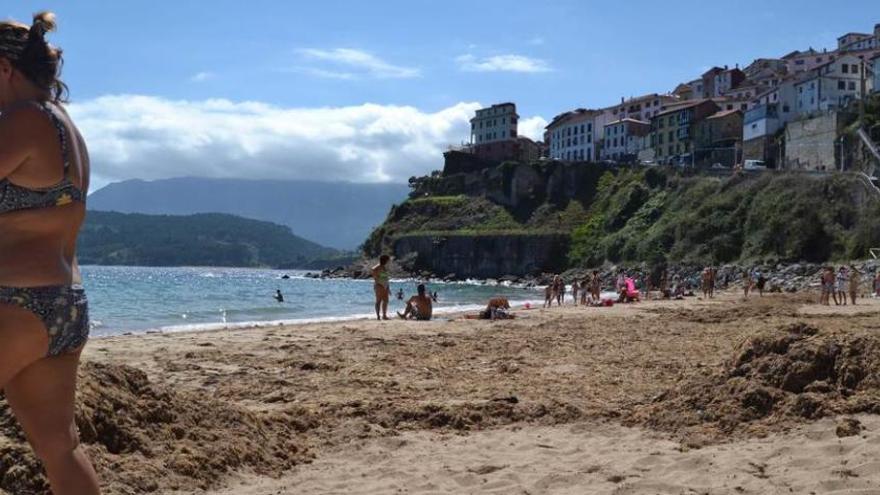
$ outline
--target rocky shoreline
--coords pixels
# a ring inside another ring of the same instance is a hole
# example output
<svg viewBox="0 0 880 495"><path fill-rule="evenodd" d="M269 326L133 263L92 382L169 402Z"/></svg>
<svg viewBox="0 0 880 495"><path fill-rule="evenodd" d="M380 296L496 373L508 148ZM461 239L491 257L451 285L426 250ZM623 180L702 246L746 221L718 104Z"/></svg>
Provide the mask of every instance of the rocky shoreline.
<svg viewBox="0 0 880 495"><path fill-rule="evenodd" d="M854 266L862 275L862 284L866 293L872 289L872 279L880 267L880 260L873 259L848 262L813 263L809 262L779 263L725 264L717 267L718 288L740 285L743 271L758 271L767 279L765 291L780 293L795 293L818 287L822 269L827 266ZM650 267L645 263L635 264L606 265L596 268L580 268L570 269L560 274L566 283L587 279L594 270L599 270L604 285L612 285L620 270L633 274L643 274L650 269L655 286L663 266ZM376 261L363 259L346 267L341 266L319 272L308 273L306 277L324 279L370 279L370 268ZM408 269L408 260L392 260L389 269L393 278L408 278L430 281L452 282L474 280L451 274L437 274L426 271L415 271ZM484 284L500 284L524 287L539 287L548 285L556 274L543 273L524 276L507 275L479 280ZM670 264L665 266L670 281L676 275L683 281L690 282L693 287L698 287L703 265L689 264Z"/></svg>

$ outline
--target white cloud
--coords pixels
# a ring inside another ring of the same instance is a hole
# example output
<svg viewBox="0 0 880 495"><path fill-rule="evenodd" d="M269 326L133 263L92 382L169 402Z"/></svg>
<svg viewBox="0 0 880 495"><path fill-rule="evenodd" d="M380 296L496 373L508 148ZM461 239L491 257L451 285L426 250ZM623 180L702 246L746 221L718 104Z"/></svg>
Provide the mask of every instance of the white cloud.
<svg viewBox="0 0 880 495"><path fill-rule="evenodd" d="M420 69L394 65L370 53L356 49L344 48L337 48L328 50L322 49L308 48L298 50L299 54L305 58L330 64L336 67L345 67L345 71L323 68L307 68L305 72L320 77L330 77L348 79L354 78L357 74L381 79L396 78L412 78L420 76ZM343 74L347 77L338 77Z"/></svg>
<svg viewBox="0 0 880 495"><path fill-rule="evenodd" d="M539 36L535 36L527 40L527 44L534 46L538 46L546 44L544 38Z"/></svg>
<svg viewBox="0 0 880 495"><path fill-rule="evenodd" d="M533 116L535 117L521 118L518 123L518 134L524 136L528 137L536 141L543 141L544 133L545 128L548 124L547 120L540 116Z"/></svg>
<svg viewBox="0 0 880 495"><path fill-rule="evenodd" d="M204 82L215 78L217 76L213 72L203 71L204 72L199 72L191 76L189 80L196 83L200 82Z"/></svg>
<svg viewBox="0 0 880 495"><path fill-rule="evenodd" d="M95 186L130 178L155 179L185 176L333 180L361 182L405 182L410 176L426 174L443 166L442 154L449 144L458 144L469 137L469 120L480 103L462 102L435 112L425 112L413 107L367 104L345 107L301 108L283 108L259 102L234 102L226 100L176 101L151 96L117 95L70 104L70 111L88 143L92 158ZM540 117L523 119L522 133L539 138Z"/></svg>
<svg viewBox="0 0 880 495"><path fill-rule="evenodd" d="M471 54L465 54L460 56L455 59L460 69L464 71L475 72L509 72L532 73L549 72L553 70L545 60L525 56L512 54L489 56L490 57L478 58Z"/></svg>

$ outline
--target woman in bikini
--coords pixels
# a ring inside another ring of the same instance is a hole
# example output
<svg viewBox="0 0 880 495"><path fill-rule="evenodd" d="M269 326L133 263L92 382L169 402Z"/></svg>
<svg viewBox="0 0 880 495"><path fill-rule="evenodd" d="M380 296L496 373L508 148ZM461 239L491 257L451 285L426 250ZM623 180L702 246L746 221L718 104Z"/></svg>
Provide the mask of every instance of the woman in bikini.
<svg viewBox="0 0 880 495"><path fill-rule="evenodd" d="M388 320L387 313L391 291L390 284L390 275L386 266L390 260L390 256L386 255L381 255L378 264L373 267L371 272L374 282L375 304L375 309L377 320Z"/></svg>
<svg viewBox="0 0 880 495"><path fill-rule="evenodd" d="M27 439L44 466L54 495L92 495L100 492L95 472L80 445L74 421L74 404L79 357L89 332L87 303L75 257L76 239L85 215L85 203L89 179L89 158L84 141L62 106L67 88L58 78L62 52L46 43L45 34L55 28L54 15L40 12L31 26L0 21L0 386Z"/></svg>

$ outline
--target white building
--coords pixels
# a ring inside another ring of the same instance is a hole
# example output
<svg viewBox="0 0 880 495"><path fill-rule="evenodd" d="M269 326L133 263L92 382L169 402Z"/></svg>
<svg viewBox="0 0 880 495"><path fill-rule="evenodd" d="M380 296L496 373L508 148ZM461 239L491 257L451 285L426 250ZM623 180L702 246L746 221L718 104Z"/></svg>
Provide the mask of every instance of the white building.
<svg viewBox="0 0 880 495"><path fill-rule="evenodd" d="M477 110L475 117L471 119L471 144L479 145L502 141L516 140L517 134L518 117L515 104L511 103L501 103Z"/></svg>
<svg viewBox="0 0 880 495"><path fill-rule="evenodd" d="M627 162L636 160L645 136L650 134L651 126L649 122L629 118L625 118L620 120L609 123L604 126L604 137L601 152L601 159L606 160L623 161Z"/></svg>
<svg viewBox="0 0 880 495"><path fill-rule="evenodd" d="M802 114L845 106L851 101L862 97L862 85L869 92L873 85L873 81L867 72L868 64L856 57L849 55L844 55L832 62L816 68L807 76L795 84L797 95L797 113Z"/></svg>
<svg viewBox="0 0 880 495"><path fill-rule="evenodd" d="M797 93L795 87L797 80L793 78L788 78L775 87L757 95L757 97L753 99L749 111L764 106L776 106L775 116L779 121L780 125L783 126L794 119L798 116L797 107ZM750 113L743 116L745 121L749 121Z"/></svg>
<svg viewBox="0 0 880 495"><path fill-rule="evenodd" d="M548 154L551 159L563 161L593 161L597 158L595 152L594 119L599 112L583 108L557 115L546 128L546 135L549 141Z"/></svg>

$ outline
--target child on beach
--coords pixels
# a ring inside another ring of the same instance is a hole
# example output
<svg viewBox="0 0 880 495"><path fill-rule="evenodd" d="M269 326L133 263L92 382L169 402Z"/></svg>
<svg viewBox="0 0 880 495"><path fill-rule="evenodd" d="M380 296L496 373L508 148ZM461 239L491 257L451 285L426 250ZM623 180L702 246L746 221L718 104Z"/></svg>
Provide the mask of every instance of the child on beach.
<svg viewBox="0 0 880 495"><path fill-rule="evenodd" d="M554 283L550 283L545 289L545 295L544 308L548 308L552 306L552 301L554 297Z"/></svg>
<svg viewBox="0 0 880 495"><path fill-rule="evenodd" d="M579 302L578 298L579 290L580 292L580 287L576 279L574 282L573 280L571 287L573 298L573 303L576 307L577 306Z"/></svg>

